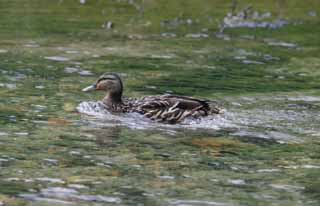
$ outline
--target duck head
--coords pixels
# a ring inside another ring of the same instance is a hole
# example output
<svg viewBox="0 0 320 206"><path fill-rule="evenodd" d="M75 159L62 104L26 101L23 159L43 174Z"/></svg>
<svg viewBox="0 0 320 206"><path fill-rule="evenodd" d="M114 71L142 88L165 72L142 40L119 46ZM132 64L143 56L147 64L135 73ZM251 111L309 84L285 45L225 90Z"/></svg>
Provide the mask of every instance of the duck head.
<svg viewBox="0 0 320 206"><path fill-rule="evenodd" d="M105 91L106 95L103 100L104 103L109 106L116 104L122 103L122 101L121 96L122 98L123 85L121 79L118 74L112 73L104 73L104 74L100 76L98 80L93 84L81 90L85 92L94 91Z"/></svg>

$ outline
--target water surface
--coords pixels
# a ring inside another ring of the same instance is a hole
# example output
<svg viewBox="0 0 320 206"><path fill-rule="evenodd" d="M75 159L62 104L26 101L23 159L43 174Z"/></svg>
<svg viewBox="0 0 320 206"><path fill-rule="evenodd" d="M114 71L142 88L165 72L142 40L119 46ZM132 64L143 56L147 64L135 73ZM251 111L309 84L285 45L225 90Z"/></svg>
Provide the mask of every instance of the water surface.
<svg viewBox="0 0 320 206"><path fill-rule="evenodd" d="M227 4L216 1L222 8L214 14L198 5L185 5L186 23L190 14L199 15L198 23L164 27L161 21L175 18L177 14L170 10L169 14L149 14L148 9L158 8L156 1L147 5L147 10L142 16L136 8L123 2L82 4L62 1L46 1L48 5L34 1L29 4L16 1L1 1L7 6L0 15L3 32L0 38L0 205L112 205L206 206L279 205L319 205L320 158L319 154L320 118L319 68L320 64L319 20L318 16L309 16L308 11L317 8L311 0L310 7L288 4L288 10L283 11L289 18L302 23L290 24L278 29L227 29L222 36L216 35L217 27L209 18L222 19L229 8ZM124 81L126 96L136 97L168 93L192 96L215 101L225 112L199 120L187 120L179 125L158 124L135 114L112 114L90 109L90 105L101 99L104 93L83 93L80 89L94 82L100 74L111 71L119 73ZM107 17L114 18L118 26L117 31L106 31L100 27ZM274 6L254 3L257 8L277 13ZM128 16L114 17L125 11L135 16L129 21ZM21 23L16 14L28 13ZM292 18L291 9L295 9L296 17ZM208 34L204 36L188 35L200 33ZM177 2L169 3L173 9Z"/></svg>

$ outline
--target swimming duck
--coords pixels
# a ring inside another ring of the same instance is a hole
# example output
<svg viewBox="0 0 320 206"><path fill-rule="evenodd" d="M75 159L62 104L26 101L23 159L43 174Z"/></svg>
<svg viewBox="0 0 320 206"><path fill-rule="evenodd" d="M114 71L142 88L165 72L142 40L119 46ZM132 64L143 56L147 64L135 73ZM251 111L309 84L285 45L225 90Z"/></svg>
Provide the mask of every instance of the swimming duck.
<svg viewBox="0 0 320 206"><path fill-rule="evenodd" d="M123 88L122 80L119 75L115 73L103 73L94 84L83 89L84 92L95 91L104 91L106 94L102 101L107 110L113 112L120 112L124 113L131 112L136 112L141 114L148 118L161 122L171 123L172 124L180 122L189 117L198 118L206 116L210 114L219 114L221 110L214 106L210 106L208 101L195 99L195 98L173 95L147 96L140 99L122 98Z"/></svg>

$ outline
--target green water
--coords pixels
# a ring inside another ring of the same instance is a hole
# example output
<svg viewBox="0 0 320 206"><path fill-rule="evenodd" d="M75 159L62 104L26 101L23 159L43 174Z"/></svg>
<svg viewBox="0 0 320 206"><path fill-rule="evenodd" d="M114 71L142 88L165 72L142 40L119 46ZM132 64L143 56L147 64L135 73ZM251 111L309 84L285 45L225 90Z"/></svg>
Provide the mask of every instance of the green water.
<svg viewBox="0 0 320 206"><path fill-rule="evenodd" d="M320 6L318 1L276 1L272 2L240 1L241 6L250 3L260 12L270 11L273 17L282 16L294 22L280 29L226 29L225 34L230 36L230 41L215 37L219 22L230 9L231 2L219 1L173 1L159 0L133 1L136 5L129 4L130 1L107 1L89 0L83 6L77 0L0 0L0 197L0 205L98 205L205 206L209 205L228 206L265 206L306 205L315 206L320 204L320 131L319 126L320 103L319 82L320 72ZM159 125L121 116L114 119L89 116L77 112L76 107L82 102L102 99L103 93L82 93L80 89L94 82L99 75L105 71L120 73L125 84L125 96L140 97L147 95L170 93L193 96L216 101L225 111L222 115L196 123L173 126ZM162 21L179 17L193 19L194 24L169 27L161 26ZM270 40L297 44L295 48L269 45ZM186 34L203 32L208 34L209 38L186 38ZM114 29L107 30L100 27L106 19L114 22ZM163 32L175 33L176 37L162 37ZM311 11L317 12L317 16L307 15ZM247 38L243 35L250 35L255 38Z"/></svg>

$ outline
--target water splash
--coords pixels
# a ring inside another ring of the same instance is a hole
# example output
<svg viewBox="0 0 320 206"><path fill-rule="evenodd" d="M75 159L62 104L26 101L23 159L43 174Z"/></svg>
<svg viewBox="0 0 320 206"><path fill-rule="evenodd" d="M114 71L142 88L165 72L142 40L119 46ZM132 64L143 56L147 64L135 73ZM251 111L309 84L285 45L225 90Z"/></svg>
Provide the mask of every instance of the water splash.
<svg viewBox="0 0 320 206"><path fill-rule="evenodd" d="M133 129L152 129L156 128L162 130L166 130L183 128L196 129L207 129L218 130L222 128L232 128L237 126L233 124L228 120L228 114L214 115L199 119L186 119L180 124L176 124L174 125L170 124L166 124L154 121L144 117L144 116L137 113L117 114L113 114L107 111L104 106L102 102L81 102L77 108L77 111L83 114L90 115L90 116L83 120L89 124L99 126L126 126Z"/></svg>

